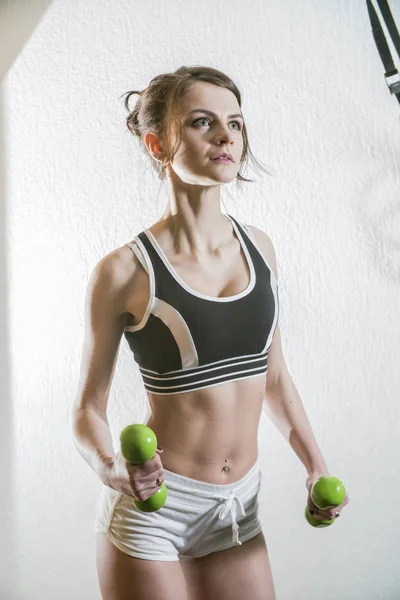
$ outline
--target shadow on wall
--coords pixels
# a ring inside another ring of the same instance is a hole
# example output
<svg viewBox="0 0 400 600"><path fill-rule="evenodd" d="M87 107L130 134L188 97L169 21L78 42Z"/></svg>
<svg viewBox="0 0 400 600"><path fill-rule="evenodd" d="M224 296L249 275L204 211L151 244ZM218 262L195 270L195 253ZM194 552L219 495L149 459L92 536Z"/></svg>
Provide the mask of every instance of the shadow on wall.
<svg viewBox="0 0 400 600"><path fill-rule="evenodd" d="M20 598L18 587L19 576L17 562L18 550L16 546L18 524L15 519L14 498L19 491L15 489L14 472L14 450L15 446L12 404L12 382L10 378L11 369L8 318L9 310L8 301L9 293L7 276L8 268L6 205L7 175L5 171L5 153L4 125L5 121L3 80L23 47L33 33L44 14L51 4L51 0L0 0L0 174L0 378L1 384L0 413L0 513L2 517L0 525L0 597L9 600L16 600Z"/></svg>

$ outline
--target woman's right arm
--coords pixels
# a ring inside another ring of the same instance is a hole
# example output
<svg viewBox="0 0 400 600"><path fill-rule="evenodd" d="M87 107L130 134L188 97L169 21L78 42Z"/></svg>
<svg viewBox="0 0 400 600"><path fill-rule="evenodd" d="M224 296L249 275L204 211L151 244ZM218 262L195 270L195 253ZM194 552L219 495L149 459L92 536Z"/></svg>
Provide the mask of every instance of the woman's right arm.
<svg viewBox="0 0 400 600"><path fill-rule="evenodd" d="M85 330L78 389L71 412L74 443L84 459L102 480L115 457L107 415L107 405L121 340L126 323L123 304L124 292L126 286L127 270L119 253L113 252L99 261L95 267L90 278L85 298ZM136 260L132 260L132 276Z"/></svg>

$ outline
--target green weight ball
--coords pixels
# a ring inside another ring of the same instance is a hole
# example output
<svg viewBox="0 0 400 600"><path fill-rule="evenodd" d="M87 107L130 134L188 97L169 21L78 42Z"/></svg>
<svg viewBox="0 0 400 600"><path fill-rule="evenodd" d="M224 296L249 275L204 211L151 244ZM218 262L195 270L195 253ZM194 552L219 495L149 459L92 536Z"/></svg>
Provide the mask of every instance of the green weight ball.
<svg viewBox="0 0 400 600"><path fill-rule="evenodd" d="M335 477L331 476L321 476L313 485L311 489L311 498L313 503L319 508L323 510L331 508L335 508L341 504L345 497L345 489L341 481Z"/></svg>
<svg viewBox="0 0 400 600"><path fill-rule="evenodd" d="M141 424L133 424L125 427L121 432L120 436L121 452L125 460L133 464L140 464L148 461L155 455L157 447L157 439L153 431L148 426Z"/></svg>
<svg viewBox="0 0 400 600"><path fill-rule="evenodd" d="M163 481L159 489L151 497L144 501L133 500L133 503L138 510L149 513L154 512L158 510L163 507L166 501L167 497L167 490L166 486Z"/></svg>
<svg viewBox="0 0 400 600"><path fill-rule="evenodd" d="M335 521L335 519L325 519L319 520L314 517L309 511L308 507L306 505L305 514L306 519L310 525L317 528L326 527L332 525Z"/></svg>

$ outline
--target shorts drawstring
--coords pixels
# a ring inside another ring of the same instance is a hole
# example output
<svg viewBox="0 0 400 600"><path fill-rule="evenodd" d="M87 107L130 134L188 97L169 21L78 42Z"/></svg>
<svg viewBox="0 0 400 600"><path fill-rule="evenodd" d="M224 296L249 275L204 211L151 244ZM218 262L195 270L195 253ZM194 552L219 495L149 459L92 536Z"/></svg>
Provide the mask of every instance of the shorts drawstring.
<svg viewBox="0 0 400 600"><path fill-rule="evenodd" d="M231 514L232 520L232 542L236 545L242 545L242 542L239 541L239 532L238 534L239 527L236 519L237 515L237 505L238 505L241 516L246 516L246 514L242 502L238 496L234 492L230 492L229 496L218 495L214 495L213 498L225 500L225 502L219 514L219 519L224 519L230 510Z"/></svg>

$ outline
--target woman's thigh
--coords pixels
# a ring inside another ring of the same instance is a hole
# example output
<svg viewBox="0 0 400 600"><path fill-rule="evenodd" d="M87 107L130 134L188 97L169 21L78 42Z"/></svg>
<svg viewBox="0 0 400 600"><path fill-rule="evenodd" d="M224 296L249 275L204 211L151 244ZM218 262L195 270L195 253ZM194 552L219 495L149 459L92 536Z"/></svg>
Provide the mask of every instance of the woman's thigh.
<svg viewBox="0 0 400 600"><path fill-rule="evenodd" d="M119 550L109 539L107 535L97 533L96 538L96 559L99 584L103 600L190 600L187 592L185 578L179 561L167 561L147 560L133 557Z"/></svg>
<svg viewBox="0 0 400 600"><path fill-rule="evenodd" d="M203 557L181 560L182 566L189 590L196 590L195 600L276 600L274 585L267 547L264 535L262 530L258 535L241 545L221 551L214 552Z"/></svg>

